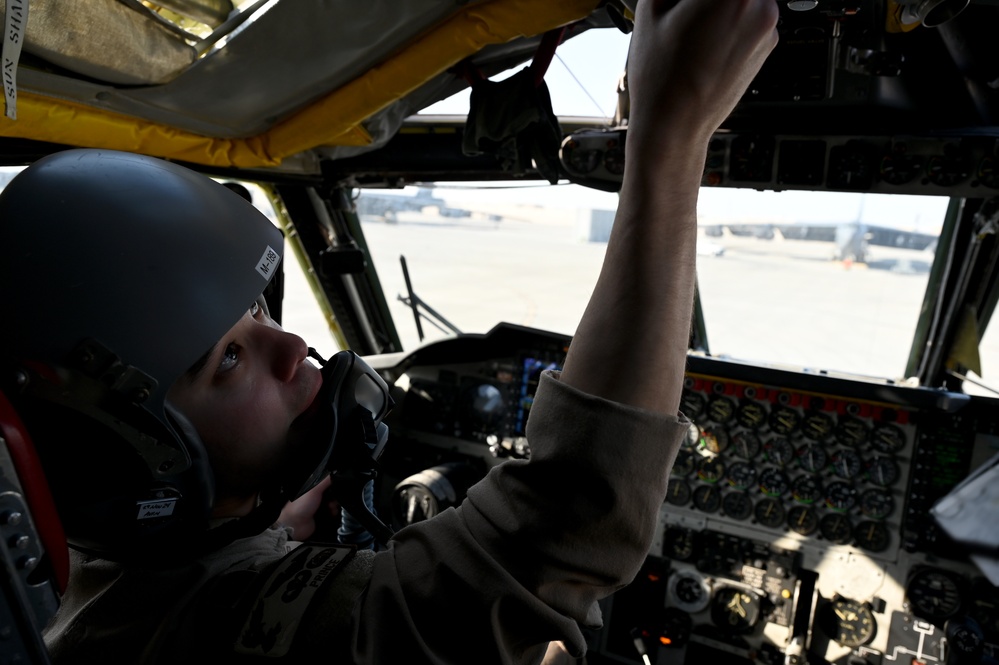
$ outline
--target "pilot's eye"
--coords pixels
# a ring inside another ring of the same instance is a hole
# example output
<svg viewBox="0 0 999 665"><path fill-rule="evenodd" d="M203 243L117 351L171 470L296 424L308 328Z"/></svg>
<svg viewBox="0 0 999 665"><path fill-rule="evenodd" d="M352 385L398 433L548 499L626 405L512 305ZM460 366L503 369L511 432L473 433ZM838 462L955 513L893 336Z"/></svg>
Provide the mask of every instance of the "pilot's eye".
<svg viewBox="0 0 999 665"><path fill-rule="evenodd" d="M239 348L235 343L231 343L226 347L219 364L218 371L221 373L232 369L239 362Z"/></svg>
<svg viewBox="0 0 999 665"><path fill-rule="evenodd" d="M255 300L251 305L249 309L249 314L250 312L251 317L256 318L261 310L259 303Z"/></svg>

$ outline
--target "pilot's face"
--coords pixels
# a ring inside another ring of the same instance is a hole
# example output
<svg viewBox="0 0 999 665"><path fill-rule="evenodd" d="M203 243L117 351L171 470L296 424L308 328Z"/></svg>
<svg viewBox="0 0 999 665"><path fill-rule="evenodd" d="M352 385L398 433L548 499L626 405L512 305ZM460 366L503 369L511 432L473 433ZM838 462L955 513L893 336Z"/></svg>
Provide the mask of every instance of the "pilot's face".
<svg viewBox="0 0 999 665"><path fill-rule="evenodd" d="M224 335L208 354L171 388L168 399L189 418L204 442L216 480L215 517L244 515L252 506L258 491L282 466L287 454L286 438L291 424L312 402L321 384L320 370L307 359L307 345L300 337L284 331L255 305Z"/></svg>

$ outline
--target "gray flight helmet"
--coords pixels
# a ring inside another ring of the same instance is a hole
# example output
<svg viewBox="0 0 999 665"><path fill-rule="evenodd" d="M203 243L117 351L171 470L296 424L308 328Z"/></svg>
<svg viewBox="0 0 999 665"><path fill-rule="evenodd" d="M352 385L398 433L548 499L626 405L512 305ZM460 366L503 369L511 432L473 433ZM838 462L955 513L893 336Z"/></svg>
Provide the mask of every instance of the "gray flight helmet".
<svg viewBox="0 0 999 665"><path fill-rule="evenodd" d="M111 558L141 557L145 562L198 551L206 539L214 496L214 480L204 447L193 427L167 403L167 390L240 319L278 271L283 254L283 234L262 214L236 193L192 170L159 159L117 151L73 149L46 156L17 175L0 194L0 244L8 255L0 264L0 306L5 315L0 327L0 387L21 411L40 456L71 546Z"/></svg>

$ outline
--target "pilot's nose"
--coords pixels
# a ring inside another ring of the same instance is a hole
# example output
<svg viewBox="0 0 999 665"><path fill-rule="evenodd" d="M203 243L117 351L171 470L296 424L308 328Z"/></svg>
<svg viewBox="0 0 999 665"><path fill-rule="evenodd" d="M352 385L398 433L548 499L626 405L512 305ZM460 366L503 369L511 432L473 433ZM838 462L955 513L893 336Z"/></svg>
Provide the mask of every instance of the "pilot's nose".
<svg viewBox="0 0 999 665"><path fill-rule="evenodd" d="M279 381L288 382L293 378L301 362L307 358L308 346L302 338L296 335L277 328L269 328L267 332L267 339L270 349L270 358L274 375Z"/></svg>

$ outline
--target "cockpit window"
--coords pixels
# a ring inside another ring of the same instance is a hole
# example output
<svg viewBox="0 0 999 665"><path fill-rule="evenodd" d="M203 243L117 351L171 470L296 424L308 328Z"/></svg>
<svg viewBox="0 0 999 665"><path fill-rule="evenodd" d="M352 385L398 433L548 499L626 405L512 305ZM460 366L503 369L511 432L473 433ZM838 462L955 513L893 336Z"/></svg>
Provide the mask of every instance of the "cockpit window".
<svg viewBox="0 0 999 665"><path fill-rule="evenodd" d="M936 197L702 188L699 203L698 279L708 350L713 355L759 363L896 380L905 372L949 199ZM405 350L421 343L460 332L484 333L501 321L572 335L600 268L618 196L575 186L516 187L509 185L455 186L360 191L356 201L363 229ZM418 330L400 258L405 261L421 322Z"/></svg>

